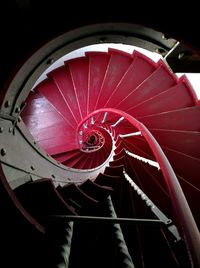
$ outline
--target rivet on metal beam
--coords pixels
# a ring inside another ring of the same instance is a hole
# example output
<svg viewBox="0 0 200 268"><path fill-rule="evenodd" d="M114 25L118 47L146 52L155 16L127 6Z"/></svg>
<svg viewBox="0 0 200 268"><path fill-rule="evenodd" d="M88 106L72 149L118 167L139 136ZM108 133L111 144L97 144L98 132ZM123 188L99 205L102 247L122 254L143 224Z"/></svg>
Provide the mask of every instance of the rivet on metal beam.
<svg viewBox="0 0 200 268"><path fill-rule="evenodd" d="M4 105L6 109L7 108L11 106L11 102L8 100L7 100Z"/></svg>
<svg viewBox="0 0 200 268"><path fill-rule="evenodd" d="M3 147L1 150L1 155L4 156L6 155L6 151Z"/></svg>
<svg viewBox="0 0 200 268"><path fill-rule="evenodd" d="M11 127L9 127L9 133L12 133L13 132L13 128Z"/></svg>
<svg viewBox="0 0 200 268"><path fill-rule="evenodd" d="M32 165L30 166L31 170L35 170L35 167Z"/></svg>
<svg viewBox="0 0 200 268"><path fill-rule="evenodd" d="M167 40L170 39L170 36L165 34L163 34L162 36L162 40L163 39Z"/></svg>
<svg viewBox="0 0 200 268"><path fill-rule="evenodd" d="M105 37L101 37L99 40L100 43L104 43L107 42L107 38Z"/></svg>
<svg viewBox="0 0 200 268"><path fill-rule="evenodd" d="M163 54L166 52L165 50L161 48L157 48L156 51L156 53L158 53L162 55Z"/></svg>
<svg viewBox="0 0 200 268"><path fill-rule="evenodd" d="M53 58L49 58L51 59L48 59L46 63L48 64L46 65L49 65L53 63L54 63L54 59Z"/></svg>
<svg viewBox="0 0 200 268"><path fill-rule="evenodd" d="M0 133L2 133L4 128L2 127L0 127Z"/></svg>
<svg viewBox="0 0 200 268"><path fill-rule="evenodd" d="M15 113L19 113L20 111L20 107L16 107L15 112Z"/></svg>

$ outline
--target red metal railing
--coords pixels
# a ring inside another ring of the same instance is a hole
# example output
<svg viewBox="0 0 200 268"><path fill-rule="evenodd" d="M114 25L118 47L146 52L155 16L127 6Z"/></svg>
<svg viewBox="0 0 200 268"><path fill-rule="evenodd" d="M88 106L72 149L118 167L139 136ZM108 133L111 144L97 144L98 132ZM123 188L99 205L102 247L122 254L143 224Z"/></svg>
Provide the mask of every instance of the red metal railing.
<svg viewBox="0 0 200 268"><path fill-rule="evenodd" d="M79 124L77 129L77 133L79 133L81 126L92 117L100 113L112 113L121 117L122 117L139 130L146 140L151 148L154 154L162 172L167 186L172 204L176 217L179 230L186 244L186 245L191 263L191 267L200 267L200 236L199 231L192 214L184 194L177 178L168 160L160 146L149 130L143 124L133 117L126 113L120 110L109 108L103 108L95 111L85 117L83 121Z"/></svg>

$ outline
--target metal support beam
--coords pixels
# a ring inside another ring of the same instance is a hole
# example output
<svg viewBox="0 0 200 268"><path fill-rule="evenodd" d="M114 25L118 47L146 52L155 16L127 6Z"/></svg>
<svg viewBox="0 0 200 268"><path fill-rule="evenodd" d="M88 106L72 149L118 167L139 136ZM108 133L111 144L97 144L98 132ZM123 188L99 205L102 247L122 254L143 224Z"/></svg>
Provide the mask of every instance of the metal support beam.
<svg viewBox="0 0 200 268"><path fill-rule="evenodd" d="M113 125L110 126L112 127L116 127L120 122L124 120L124 117L119 118Z"/></svg>
<svg viewBox="0 0 200 268"><path fill-rule="evenodd" d="M105 123L108 113L106 112L105 112L102 122L103 123Z"/></svg>
<svg viewBox="0 0 200 268"><path fill-rule="evenodd" d="M176 239L176 242L181 240L180 234L179 233L176 227L172 222L172 220L167 217L152 201L139 187L128 175L125 171L124 173L124 176L125 178L130 184L137 193L146 204L151 210L156 217L163 222L164 222L168 229Z"/></svg>
<svg viewBox="0 0 200 268"><path fill-rule="evenodd" d="M154 225L161 226L159 225L164 225L165 227L165 223L164 222L160 220L150 219L145 219L127 218L115 218L105 217L87 216L81 216L63 215L51 215L51 217L53 217L59 221L62 220L60 221L78 222L89 223L94 224L92 223L107 224L132 224L130 225L137 224Z"/></svg>
<svg viewBox="0 0 200 268"><path fill-rule="evenodd" d="M133 261L129 252L124 238L123 233L121 229L120 224L115 223L113 226L115 237L115 238L117 242L117 248L119 252L120 256L122 256L124 266L122 267L127 268L133 268L135 267L133 263ZM108 198L108 207L110 214L112 218L117 218L117 217L112 201L110 195Z"/></svg>

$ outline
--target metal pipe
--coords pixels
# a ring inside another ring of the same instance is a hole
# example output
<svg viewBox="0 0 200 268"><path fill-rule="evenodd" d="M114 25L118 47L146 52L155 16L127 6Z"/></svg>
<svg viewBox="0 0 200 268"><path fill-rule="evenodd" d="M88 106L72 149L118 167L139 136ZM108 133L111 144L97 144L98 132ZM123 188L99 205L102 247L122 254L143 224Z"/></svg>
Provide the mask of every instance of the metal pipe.
<svg viewBox="0 0 200 268"><path fill-rule="evenodd" d="M50 216L58 220L62 220L72 222L94 223L105 224L139 224L155 225L159 226L162 225L166 226L164 222L160 220L150 219L145 219L127 218L115 218L105 217L87 216L81 216L63 215L52 215Z"/></svg>
<svg viewBox="0 0 200 268"><path fill-rule="evenodd" d="M135 267L133 263L133 261L129 252L124 238L123 233L121 229L120 224L115 224L117 223L113 224L113 229L115 236L115 237L117 244L117 248L120 255L121 256L122 256L123 263L123 267L126 268L133 268ZM108 207L110 214L112 218L117 218L117 216L111 199L110 196L109 196L107 200L108 202Z"/></svg>
<svg viewBox="0 0 200 268"><path fill-rule="evenodd" d="M186 244L187 249L191 264L191 267L195 268L200 267L200 236L199 231L192 214L184 194L177 178L168 160L157 141L150 132L143 124L133 117L125 112L116 109L108 108L103 108L90 113L78 126L78 130L81 125L91 117L99 113L108 112L113 113L125 118L128 122L134 126L139 130L146 140L151 148L162 171L169 193L172 204L176 217L179 229Z"/></svg>

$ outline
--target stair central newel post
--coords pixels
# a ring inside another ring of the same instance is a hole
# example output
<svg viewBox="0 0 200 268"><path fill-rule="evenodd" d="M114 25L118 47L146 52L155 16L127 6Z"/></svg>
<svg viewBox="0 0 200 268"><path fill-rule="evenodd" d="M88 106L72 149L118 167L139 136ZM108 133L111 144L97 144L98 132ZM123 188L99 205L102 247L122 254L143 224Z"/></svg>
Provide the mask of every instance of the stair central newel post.
<svg viewBox="0 0 200 268"><path fill-rule="evenodd" d="M91 117L95 118L94 117L99 114L103 113L116 115L128 121L132 125L138 129L144 137L148 143L153 152L163 174L168 190L172 205L175 213L178 226L180 232L184 240L185 241L192 267L200 267L200 257L199 253L200 245L200 238L198 228L196 224L186 199L178 180L175 173L163 151L158 143L146 126L130 115L123 111L117 109L107 108L103 108L97 110L86 116L78 126L77 131L78 134L77 138L80 145L80 133L84 133L84 127L85 123L89 121Z"/></svg>

